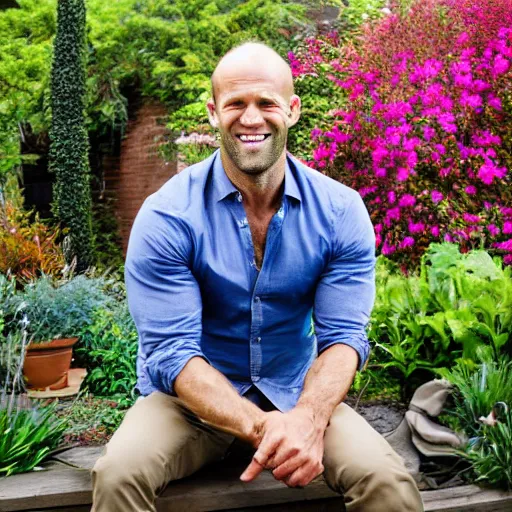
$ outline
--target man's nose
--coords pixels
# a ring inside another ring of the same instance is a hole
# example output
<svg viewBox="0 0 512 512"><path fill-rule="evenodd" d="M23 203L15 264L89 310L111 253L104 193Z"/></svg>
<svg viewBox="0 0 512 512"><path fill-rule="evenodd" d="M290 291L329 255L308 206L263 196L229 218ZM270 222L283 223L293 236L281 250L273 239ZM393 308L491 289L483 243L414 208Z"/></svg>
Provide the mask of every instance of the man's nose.
<svg viewBox="0 0 512 512"><path fill-rule="evenodd" d="M242 125L249 126L253 126L258 125L264 122L264 120L260 110L256 105L251 105L251 104L247 106L239 120Z"/></svg>

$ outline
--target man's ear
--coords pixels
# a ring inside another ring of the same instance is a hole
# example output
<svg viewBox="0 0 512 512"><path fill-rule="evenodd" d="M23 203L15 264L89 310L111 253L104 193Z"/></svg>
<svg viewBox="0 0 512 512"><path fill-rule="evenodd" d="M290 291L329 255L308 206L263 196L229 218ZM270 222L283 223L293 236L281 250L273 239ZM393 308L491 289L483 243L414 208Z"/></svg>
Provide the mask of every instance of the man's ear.
<svg viewBox="0 0 512 512"><path fill-rule="evenodd" d="M218 128L218 119L215 106L215 103L212 97L207 101L206 105L208 114L209 121L212 127L214 128Z"/></svg>
<svg viewBox="0 0 512 512"><path fill-rule="evenodd" d="M300 117L301 111L301 102L300 97L294 94L290 99L290 110L288 116L287 124L289 128L295 125L298 121Z"/></svg>

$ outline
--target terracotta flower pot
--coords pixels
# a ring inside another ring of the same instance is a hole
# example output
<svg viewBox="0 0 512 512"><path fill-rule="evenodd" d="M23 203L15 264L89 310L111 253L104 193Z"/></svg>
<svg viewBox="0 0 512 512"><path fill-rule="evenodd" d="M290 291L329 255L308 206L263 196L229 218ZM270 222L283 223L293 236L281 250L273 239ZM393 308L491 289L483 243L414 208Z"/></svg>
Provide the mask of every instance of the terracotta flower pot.
<svg viewBox="0 0 512 512"><path fill-rule="evenodd" d="M34 390L44 390L48 389L53 390L61 389L67 386L67 373L69 370L72 358L72 348L79 338L73 338L57 339L49 342L37 343L30 343L27 347L23 369L23 373L26 381L27 387Z"/></svg>

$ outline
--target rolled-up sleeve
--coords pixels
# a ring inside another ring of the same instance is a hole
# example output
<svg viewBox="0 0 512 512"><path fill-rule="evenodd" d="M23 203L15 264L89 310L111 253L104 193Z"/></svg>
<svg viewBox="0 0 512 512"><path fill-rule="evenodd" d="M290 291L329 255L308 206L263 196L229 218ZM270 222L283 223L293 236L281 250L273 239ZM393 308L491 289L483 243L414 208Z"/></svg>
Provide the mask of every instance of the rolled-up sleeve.
<svg viewBox="0 0 512 512"><path fill-rule="evenodd" d="M137 216L131 232L125 267L125 278L129 308L135 322L139 337L139 350L144 355L146 371L154 387L165 393L174 394L174 381L183 368L192 357L198 356L207 360L201 350L200 343L202 331L202 305L199 287L190 269L190 264L193 241L189 228L184 220L175 215L154 207L147 201Z"/></svg>
<svg viewBox="0 0 512 512"><path fill-rule="evenodd" d="M359 194L353 192L345 208L334 207L332 230L332 244L331 258L317 286L314 307L314 320L319 354L331 346L339 343L351 346L359 354L359 369L362 369L369 356L369 345L366 330L375 297L375 237L372 224L365 206Z"/></svg>

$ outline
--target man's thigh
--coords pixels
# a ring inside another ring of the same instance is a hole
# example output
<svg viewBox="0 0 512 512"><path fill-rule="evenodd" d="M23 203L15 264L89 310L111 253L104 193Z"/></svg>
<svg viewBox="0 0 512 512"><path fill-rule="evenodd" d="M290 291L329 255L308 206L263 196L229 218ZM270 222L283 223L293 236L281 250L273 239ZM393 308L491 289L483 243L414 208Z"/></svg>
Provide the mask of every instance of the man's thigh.
<svg viewBox="0 0 512 512"><path fill-rule="evenodd" d="M190 475L209 462L222 458L234 438L206 425L176 398L159 392L155 392L150 395L139 399L127 413L122 423L107 445L103 456L98 460L97 467L106 466L106 472L135 473L142 476L156 492L170 481Z"/></svg>

